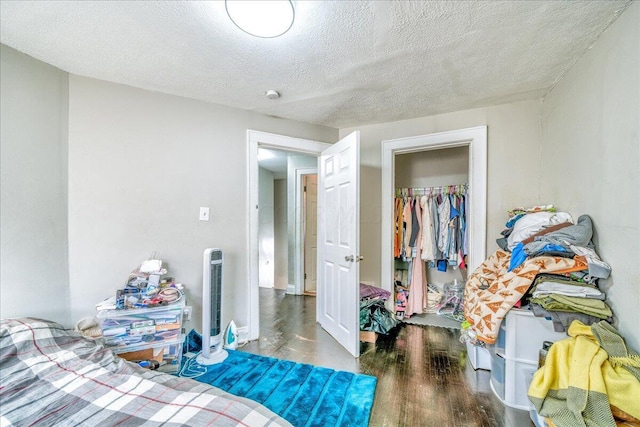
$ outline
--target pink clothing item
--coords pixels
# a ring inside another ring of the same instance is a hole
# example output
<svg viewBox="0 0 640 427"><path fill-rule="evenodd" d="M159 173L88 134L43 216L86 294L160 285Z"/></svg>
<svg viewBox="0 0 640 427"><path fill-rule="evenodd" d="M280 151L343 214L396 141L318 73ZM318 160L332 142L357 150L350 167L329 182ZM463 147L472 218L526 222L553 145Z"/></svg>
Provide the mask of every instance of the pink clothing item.
<svg viewBox="0 0 640 427"><path fill-rule="evenodd" d="M406 311L406 316L408 317L414 314L421 314L426 306L427 286L426 274L424 262L421 258L422 228L422 215L420 203L415 203L415 214L417 217L420 228L415 243L416 251L412 266L412 281L409 288L409 294Z"/></svg>

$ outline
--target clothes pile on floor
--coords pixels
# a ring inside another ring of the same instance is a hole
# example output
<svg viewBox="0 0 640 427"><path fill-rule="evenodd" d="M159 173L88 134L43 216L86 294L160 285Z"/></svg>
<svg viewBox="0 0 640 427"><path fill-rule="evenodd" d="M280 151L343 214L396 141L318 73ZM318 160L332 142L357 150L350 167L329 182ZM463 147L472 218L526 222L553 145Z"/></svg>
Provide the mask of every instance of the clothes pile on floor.
<svg viewBox="0 0 640 427"><path fill-rule="evenodd" d="M501 322L509 309L522 303L529 303L535 315L553 319L555 331L563 332L574 319L589 325L602 320L612 321L612 311L605 302L605 295L597 288L597 280L607 278L611 271L611 267L599 258L592 242L593 228L590 216L582 215L575 221L567 212L556 212L552 204L524 209L520 207L509 212L510 217L497 243L502 248L493 254L471 274L465 288L465 316L477 338L488 344L495 343Z"/></svg>
<svg viewBox="0 0 640 427"><path fill-rule="evenodd" d="M390 295L389 291L373 286L361 283L360 286L360 330L365 331L370 331L382 334L388 334L393 328L397 326L399 322L390 311L386 309L385 304Z"/></svg>

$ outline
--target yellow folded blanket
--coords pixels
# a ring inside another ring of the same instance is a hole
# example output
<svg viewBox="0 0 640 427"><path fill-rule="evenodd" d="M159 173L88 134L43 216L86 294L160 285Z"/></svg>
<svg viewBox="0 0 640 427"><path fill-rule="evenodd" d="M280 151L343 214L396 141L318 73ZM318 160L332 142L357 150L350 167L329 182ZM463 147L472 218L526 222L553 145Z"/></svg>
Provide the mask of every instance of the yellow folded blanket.
<svg viewBox="0 0 640 427"><path fill-rule="evenodd" d="M624 346L624 341L608 323L602 321L590 327L578 321L574 321L568 329L569 338L554 343L547 354L545 365L535 373L528 391L529 398L540 415L550 418L554 425L559 427L590 426L616 426L610 407L612 405L636 418L640 418L640 357Z"/></svg>

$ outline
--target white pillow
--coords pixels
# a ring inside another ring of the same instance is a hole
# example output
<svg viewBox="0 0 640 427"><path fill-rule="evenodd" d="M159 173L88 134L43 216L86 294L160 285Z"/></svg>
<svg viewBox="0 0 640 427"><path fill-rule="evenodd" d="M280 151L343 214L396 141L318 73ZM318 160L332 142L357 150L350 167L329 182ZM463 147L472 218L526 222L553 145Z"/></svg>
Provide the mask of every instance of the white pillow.
<svg viewBox="0 0 640 427"><path fill-rule="evenodd" d="M508 247L510 251L519 243L523 240L535 234L549 226L567 222L573 223L571 215L565 212L539 212L525 215L516 222L511 233L508 237Z"/></svg>

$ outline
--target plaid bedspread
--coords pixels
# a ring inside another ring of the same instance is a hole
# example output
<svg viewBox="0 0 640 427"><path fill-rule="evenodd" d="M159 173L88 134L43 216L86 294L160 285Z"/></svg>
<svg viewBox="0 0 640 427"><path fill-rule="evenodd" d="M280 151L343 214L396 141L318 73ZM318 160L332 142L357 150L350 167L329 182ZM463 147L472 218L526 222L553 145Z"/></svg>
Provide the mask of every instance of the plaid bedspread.
<svg viewBox="0 0 640 427"><path fill-rule="evenodd" d="M140 368L113 355L112 351L55 323L38 319L4 319L0 323L0 426L54 425L69 426L154 426L158 425L169 426L291 426L288 422L254 401L231 395L219 389L191 380Z"/></svg>

